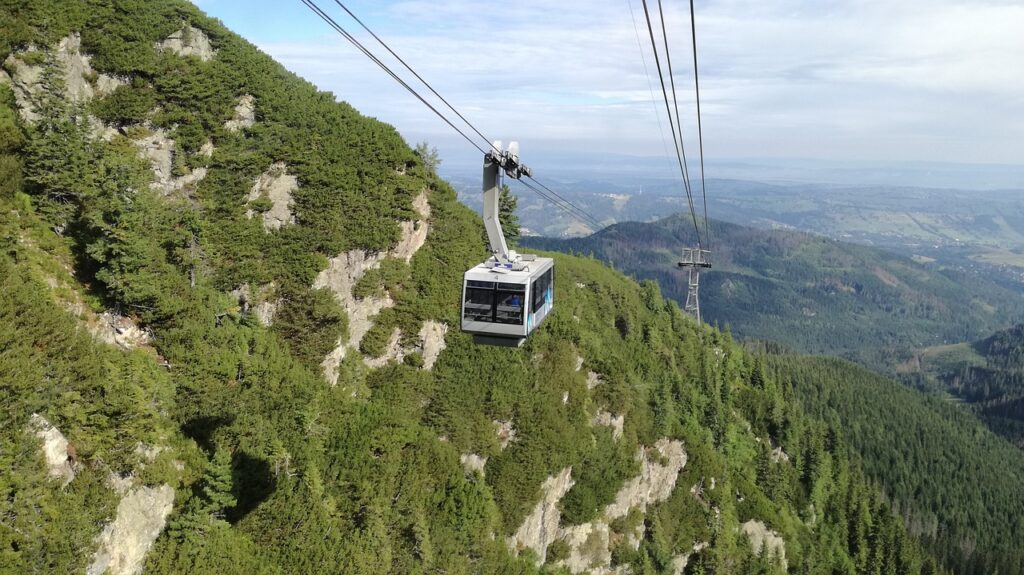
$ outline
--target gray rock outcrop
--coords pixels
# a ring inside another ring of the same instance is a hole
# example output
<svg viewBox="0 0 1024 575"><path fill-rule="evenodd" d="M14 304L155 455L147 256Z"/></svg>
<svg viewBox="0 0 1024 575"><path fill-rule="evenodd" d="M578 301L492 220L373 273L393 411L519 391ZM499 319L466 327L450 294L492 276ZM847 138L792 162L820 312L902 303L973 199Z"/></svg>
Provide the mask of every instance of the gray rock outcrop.
<svg viewBox="0 0 1024 575"><path fill-rule="evenodd" d="M156 487L142 487L129 492L118 505L116 519L106 526L97 538L98 546L92 564L86 569L86 575L136 575L141 573L146 554L165 526L166 520L172 509L175 491L167 484Z"/></svg>
<svg viewBox="0 0 1024 575"><path fill-rule="evenodd" d="M495 431L499 446L502 450L506 449L510 443L514 442L516 439L517 432L512 421L505 421L495 420L491 423L495 426Z"/></svg>
<svg viewBox="0 0 1024 575"><path fill-rule="evenodd" d="M43 66L30 64L11 53L5 60L3 66L9 73L10 84L14 94L19 113L26 123L35 123L40 117L37 111L37 103L44 93L42 82L44 71ZM37 49L32 47L18 55L25 55L39 53Z"/></svg>
<svg viewBox="0 0 1024 575"><path fill-rule="evenodd" d="M352 290L367 271L378 268L383 260L390 258L402 259L408 262L425 243L428 231L430 212L427 191L423 189L412 203L420 218L415 222L400 221L401 236L395 248L386 252L371 253L361 250L354 250L340 254L328 261L328 268L320 272L314 282L313 288L329 288L347 313L349 322L349 332L347 341L343 338L338 341L336 347L324 360L321 365L325 378L333 385L337 384L339 366L350 350L357 350L364 336L374 326L374 318L384 309L392 307L396 304L387 292L382 296L370 296L358 299L353 296ZM401 358L407 352L393 337L388 346L387 361ZM380 358L364 359L372 367L378 367ZM424 360L427 355L426 340L424 339Z"/></svg>
<svg viewBox="0 0 1024 575"><path fill-rule="evenodd" d="M254 96L246 94L239 98L238 102L235 107L232 119L227 121L224 126L229 131L236 132L246 128L252 127L255 123L255 109L256 101Z"/></svg>
<svg viewBox="0 0 1024 575"><path fill-rule="evenodd" d="M576 526L566 527L560 531L560 538L569 546L570 552L569 557L562 563L573 573L582 573L587 572L597 574L611 573L610 567L611 557L610 544L611 532L609 526L602 522L595 522Z"/></svg>
<svg viewBox="0 0 1024 575"><path fill-rule="evenodd" d="M12 87L20 114L27 123L33 123L39 120L38 107L41 99L47 96L47 89L58 92L68 101L75 103L85 103L97 96L107 95L121 85L126 84L124 80L96 72L91 66L89 56L81 52L81 38L79 33L75 32L60 40L49 52L31 46L16 54L10 54L2 65L11 74L3 73L4 80ZM55 68L59 74L60 84L51 86L43 86L47 68Z"/></svg>
<svg viewBox="0 0 1024 575"><path fill-rule="evenodd" d="M214 58L216 54L208 37L203 31L186 23L183 28L173 33L162 42L157 43L157 48L161 50L168 50L180 56L186 57L191 56L197 57L203 61L208 61Z"/></svg>
<svg viewBox="0 0 1024 575"><path fill-rule="evenodd" d="M58 43L55 53L55 58L63 73L65 93L65 97L72 102L86 102L97 96L107 95L126 82L118 78L98 73L92 69L89 56L81 53L81 38L79 33L75 32L64 38ZM91 82L95 77L95 85Z"/></svg>
<svg viewBox="0 0 1024 575"><path fill-rule="evenodd" d="M460 461L467 474L478 472L482 475L484 472L488 458L474 453L466 453L460 455Z"/></svg>
<svg viewBox="0 0 1024 575"><path fill-rule="evenodd" d="M709 547L709 543L705 542L699 542L693 546L692 552L675 556L672 561L673 575L683 575L691 557Z"/></svg>
<svg viewBox="0 0 1024 575"><path fill-rule="evenodd" d="M393 330L388 342L385 347L384 353L379 357L374 358L366 357L363 358L364 363L369 367L374 368L380 368L393 361L400 362L404 359L407 351L401 344L402 334L400 328L396 327Z"/></svg>
<svg viewBox="0 0 1024 575"><path fill-rule="evenodd" d="M362 339L373 325L372 319L383 309L394 306L394 302L387 293L382 297L368 297L357 300L352 294L353 288L366 272L379 266L385 254L370 254L360 249L343 253L329 261L328 267L317 276L313 285L314 289L329 288L348 315L349 325L349 333L347 341L343 339L339 341L335 349L322 363L325 377L333 385L337 383L338 374L337 369L349 349L357 349Z"/></svg>
<svg viewBox="0 0 1024 575"><path fill-rule="evenodd" d="M276 295L276 284L272 282L260 287L253 291L247 283L229 293L235 297L243 314L252 313L259 323L265 327L270 327L273 323L273 319L280 307L282 301Z"/></svg>
<svg viewBox="0 0 1024 575"><path fill-rule="evenodd" d="M282 161L274 164L265 172L257 178L247 198L248 203L263 198L270 199L271 207L262 214L263 226L266 231L276 230L287 224L295 223L294 217L291 211L292 194L299 188L298 179L287 172L287 166ZM256 214L250 208L246 213L247 217L252 218Z"/></svg>
<svg viewBox="0 0 1024 575"><path fill-rule="evenodd" d="M175 151L175 143L162 128L151 130L149 135L135 141L141 157L149 162L154 175L154 180L151 184L151 188L166 196L188 189L194 189L207 174L207 168L198 168L191 170L179 177L173 176L173 163Z"/></svg>
<svg viewBox="0 0 1024 575"><path fill-rule="evenodd" d="M120 347L125 350L129 350L148 345L150 341L150 332L139 327L132 319L113 312L107 311L98 317L98 321L90 325L90 331L97 340Z"/></svg>
<svg viewBox="0 0 1024 575"><path fill-rule="evenodd" d="M763 522L751 519L741 526L741 530L749 539L755 554L760 554L762 550L766 550L769 556L773 556L779 559L784 570L788 567L785 552L785 541L778 533L768 528Z"/></svg>
<svg viewBox="0 0 1024 575"><path fill-rule="evenodd" d="M445 338L448 328L447 324L431 320L425 321L419 333L422 343L423 368L431 371L440 353L446 348Z"/></svg>
<svg viewBox="0 0 1024 575"><path fill-rule="evenodd" d="M560 527L561 516L558 504L572 486L571 468L567 468L557 475L548 478L541 486L542 497L513 536L505 541L515 554L524 549L532 549L538 557L539 565L545 563L548 546L557 539L565 542L569 548L569 557L559 563L574 573L610 574L617 571L610 567L612 533L609 525L612 520L623 517L635 508L644 513L648 506L668 499L675 487L679 474L686 462L686 454L682 442L662 438L651 448L640 448L637 457L641 463L641 474L626 482L617 494L613 503L608 505L599 519L580 525ZM656 450L660 457L652 457L651 450Z"/></svg>
<svg viewBox="0 0 1024 575"><path fill-rule="evenodd" d="M413 206L420 218L415 221L400 221L401 237L399 242L391 252L390 256L410 262L412 258L425 243L429 230L429 219L431 215L431 210L427 193L424 188L413 201Z"/></svg>
<svg viewBox="0 0 1024 575"><path fill-rule="evenodd" d="M42 442L42 450L47 466L49 476L60 481L62 487L67 486L75 477L75 467L69 455L69 443L63 434L44 417L38 414L31 414L29 428Z"/></svg>
<svg viewBox="0 0 1024 575"><path fill-rule="evenodd" d="M561 499L575 483L571 477L571 468L565 468L559 474L547 478L541 487L542 494L541 499L536 505L513 536L506 540L507 545L515 553L528 548L534 551L539 560L539 564L543 564L546 559L547 548L558 536L559 526L561 515L558 504Z"/></svg>
<svg viewBox="0 0 1024 575"><path fill-rule="evenodd" d="M608 412L604 411L598 411L591 421L592 425L598 425L611 427L613 440L618 440L622 437L624 428L624 415L615 416Z"/></svg>
<svg viewBox="0 0 1024 575"><path fill-rule="evenodd" d="M631 509L637 508L644 512L648 506L668 499L675 487L679 473L688 461L682 442L661 438L654 446L664 463L651 457L648 450L641 448L638 457L641 463L641 471L640 475L626 482L617 494L615 500L606 507L604 516L611 520L627 515Z"/></svg>

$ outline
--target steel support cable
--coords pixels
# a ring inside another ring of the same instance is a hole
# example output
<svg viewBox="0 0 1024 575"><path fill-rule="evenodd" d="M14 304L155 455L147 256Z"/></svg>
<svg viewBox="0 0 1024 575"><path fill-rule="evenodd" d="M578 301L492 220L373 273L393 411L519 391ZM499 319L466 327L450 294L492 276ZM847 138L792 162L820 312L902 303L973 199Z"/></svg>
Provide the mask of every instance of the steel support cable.
<svg viewBox="0 0 1024 575"><path fill-rule="evenodd" d="M360 19L339 0L334 0L336 4L340 7L396 59L455 114L461 120L486 143L487 147L491 145L492 141L485 136L451 104L442 96L384 41L377 35Z"/></svg>
<svg viewBox="0 0 1024 575"><path fill-rule="evenodd" d="M661 21L661 25L666 59L669 75L676 126L679 134L679 144L684 170L684 185L690 198L692 198L693 193L688 170L688 164L685 152L685 140L681 124L681 117L679 111L676 88L674 81L674 72L672 66L666 25L662 5L662 0L658 0L659 17ZM691 209L695 206L691 201Z"/></svg>
<svg viewBox="0 0 1024 575"><path fill-rule="evenodd" d="M586 223L594 226L596 230L603 226L597 219L587 212L531 176L527 176L529 180L533 181L535 184L557 199L571 207L576 216L583 220ZM534 186L526 182L521 182L527 187L542 195L540 191Z"/></svg>
<svg viewBox="0 0 1024 575"><path fill-rule="evenodd" d="M586 219L582 216L568 208L565 204L561 203L558 199L552 196L526 181L521 179L516 181L523 186L537 194L538 196L572 216L577 218L584 219L584 222L590 225L590 221Z"/></svg>
<svg viewBox="0 0 1024 575"><path fill-rule="evenodd" d="M556 207L574 217L577 217L576 214L569 210L565 205L560 203L557 199L532 186L523 180L516 180L516 182L535 193L541 198Z"/></svg>
<svg viewBox="0 0 1024 575"><path fill-rule="evenodd" d="M690 179L685 149L685 141L678 104L677 95L674 79L674 71L672 66L666 24L661 0L658 0L659 17L661 24L665 53L669 74L675 118L675 123L679 136L679 150L683 167L684 188L686 192L689 209L693 215L696 235L700 246L700 230L695 217L696 211L692 185Z"/></svg>
<svg viewBox="0 0 1024 575"><path fill-rule="evenodd" d="M454 130L483 154L488 153L460 129L456 126L445 116L396 74L385 64L360 43L357 39L342 28L333 18L317 6L313 0L300 0L331 27L345 38L414 96L418 99Z"/></svg>
<svg viewBox="0 0 1024 575"><path fill-rule="evenodd" d="M583 221L587 225L592 226L596 229L602 226L596 219L586 212L566 200L542 184L533 179L534 185L524 180L518 180L521 184L556 206L562 208L566 213Z"/></svg>
<svg viewBox="0 0 1024 575"><path fill-rule="evenodd" d="M681 176L685 178L685 172L683 166L682 159L679 153L678 141L676 135L675 127L671 121L672 115L668 99L667 89L664 80L664 75L662 71L658 55L656 41L654 35L653 28L651 24L649 11L646 0L641 0L644 8L646 22L650 37L664 100L667 113L670 119L669 123L676 149L676 153ZM697 237L699 249L703 249L698 226L691 199L691 214Z"/></svg>
<svg viewBox="0 0 1024 575"><path fill-rule="evenodd" d="M632 0L627 0L627 2L630 12L638 47L643 65L646 80L648 85L651 98L651 104L653 108L658 125L664 152L667 160L669 160L667 142L658 110L649 71L640 36L639 29L632 4Z"/></svg>
<svg viewBox="0 0 1024 575"><path fill-rule="evenodd" d="M569 205L580 214L582 218L588 220L588 222L593 223L600 227L600 222L588 212L571 201L536 179L532 175L527 177L550 194Z"/></svg>
<svg viewBox="0 0 1024 575"><path fill-rule="evenodd" d="M699 144L702 195L704 207L705 237L710 251L712 243L710 232L707 204L704 163L704 154L702 138L701 113L697 50L695 21L694 0L690 0L691 30L692 45L693 49L695 87Z"/></svg>
<svg viewBox="0 0 1024 575"><path fill-rule="evenodd" d="M666 58L669 74L676 125L679 135L679 144L684 170L684 186L686 190L689 208L692 214L696 214L695 202L693 198L693 187L690 179L685 149L685 139L681 123L681 117L678 106L677 93L674 81L674 72L671 61L669 43L667 37L667 29L662 4L662 0L658 0L658 7L663 37ZM700 245L700 231L694 215L694 223L699 245ZM705 204L705 233L706 229L706 202Z"/></svg>
<svg viewBox="0 0 1024 575"><path fill-rule="evenodd" d="M418 99L460 135L483 154L488 153L478 145L439 111L403 80L353 36L346 31L329 15L324 12L313 0L302 0L302 2L371 60ZM546 189L560 199L561 203L531 187L536 192L544 199L571 215L585 220L589 223L593 222L598 229L602 225L585 211L545 186ZM433 92L437 94L424 80L392 51L386 45L384 46ZM439 96L471 129L486 140L475 127L464 118L445 100ZM381 40L339 2L339 5L355 19L383 45Z"/></svg>

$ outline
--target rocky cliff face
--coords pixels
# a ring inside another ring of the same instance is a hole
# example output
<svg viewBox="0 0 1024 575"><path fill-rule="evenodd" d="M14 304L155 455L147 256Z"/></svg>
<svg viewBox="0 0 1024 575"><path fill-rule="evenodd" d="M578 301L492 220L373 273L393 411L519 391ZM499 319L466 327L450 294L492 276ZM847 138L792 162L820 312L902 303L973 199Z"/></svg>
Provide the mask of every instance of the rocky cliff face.
<svg viewBox="0 0 1024 575"><path fill-rule="evenodd" d="M45 418L37 414L32 414L30 421L30 430L41 440L43 454L47 465L49 476L59 481L62 487L66 487L75 477L74 463L69 451L70 446L64 435Z"/></svg>
<svg viewBox="0 0 1024 575"><path fill-rule="evenodd" d="M86 571L86 575L137 575L142 572L145 555L165 526L167 518L172 509L174 498L174 491L168 484L157 487L142 487L129 492L119 503L115 519L105 527L97 538L98 546L92 563Z"/></svg>
<svg viewBox="0 0 1024 575"><path fill-rule="evenodd" d="M12 87L22 118L28 123L34 123L40 119L38 110L42 99L56 95L72 103L83 104L98 96L108 95L118 87L124 84L123 80L109 75L98 73L91 67L90 56L81 52L81 35L75 32L60 40L56 45L45 49L33 46L7 57L3 66L10 75L4 74ZM46 77L47 70L52 70L55 77L52 81Z"/></svg>
<svg viewBox="0 0 1024 575"><path fill-rule="evenodd" d="M542 497L513 536L506 541L513 552L531 548L541 565L545 563L549 546L556 541L565 542L569 551L569 558L558 561L574 574L583 573L608 574L622 571L611 567L611 542L614 537L629 537L637 547L644 534L642 524L638 532L614 533L610 525L612 521L622 518L634 510L645 513L648 507L664 501L673 493L680 472L686 464L686 452L681 442L663 438L658 441L653 448L641 448L637 455L641 468L640 474L625 483L598 519L581 525L561 526L560 501L574 484L571 467L556 475L548 478L541 487Z"/></svg>
<svg viewBox="0 0 1024 575"><path fill-rule="evenodd" d="M181 29L171 34L164 40L156 45L159 50L167 50L184 57L196 57L203 61L208 61L215 57L216 52L213 48L209 38L204 31L186 23Z"/></svg>
<svg viewBox="0 0 1024 575"><path fill-rule="evenodd" d="M507 539L507 543L514 552L524 549L532 549L536 555L539 564L543 564L546 560L548 546L554 541L559 531L561 512L558 506L559 502L574 484L571 468L566 468L556 475L548 478L541 486L542 497L513 536Z"/></svg>
<svg viewBox="0 0 1024 575"><path fill-rule="evenodd" d="M278 162L273 165L257 179L247 199L250 203L264 198L271 205L262 214L264 228L268 231L280 229L284 225L294 223L294 218L291 212L291 204L293 192L298 189L298 179L287 172L287 165L282 162ZM253 217L253 212L250 208L247 212L247 217Z"/></svg>
<svg viewBox="0 0 1024 575"><path fill-rule="evenodd" d="M752 519L743 524L741 527L742 532L748 537L755 553L764 553L771 557L776 557L785 570L788 566L785 550L785 541L780 537L778 533L770 529L761 521Z"/></svg>
<svg viewBox="0 0 1024 575"><path fill-rule="evenodd" d="M374 325L374 318L384 310L396 305L390 294L358 298L353 295L353 289L368 271L377 269L385 259L401 259L408 262L425 244L429 230L430 207L427 191L423 190L416 197L412 205L421 219L400 222L401 235L396 247L386 252L370 253L363 250L355 250L340 254L329 261L327 268L320 272L313 284L316 289L326 288L331 290L346 312L349 320L348 336L339 340L335 349L324 359L322 366L325 378L334 385L338 378L338 367L351 350L358 350L362 339ZM429 370L444 346L444 329L436 322L426 322L420 334L421 342L419 348L424 354L424 368ZM381 367L391 361L401 361L405 355L411 351L401 345L402 333L398 331L392 333L383 356L375 358L365 357L364 362L371 367Z"/></svg>

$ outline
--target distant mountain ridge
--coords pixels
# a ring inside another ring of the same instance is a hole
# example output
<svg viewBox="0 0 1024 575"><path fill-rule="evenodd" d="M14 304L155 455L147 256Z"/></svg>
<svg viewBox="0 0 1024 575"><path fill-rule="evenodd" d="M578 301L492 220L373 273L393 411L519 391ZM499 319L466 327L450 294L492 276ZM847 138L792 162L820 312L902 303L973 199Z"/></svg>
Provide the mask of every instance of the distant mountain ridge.
<svg viewBox="0 0 1024 575"><path fill-rule="evenodd" d="M976 339L1024 316L1024 296L1012 289L953 270L941 270L874 248L846 243L806 233L783 230L765 230L713 220L712 227L714 268L701 276L701 304L704 320L728 327L741 338L776 341L803 352L837 355L867 363L882 361L889 364L909 356L913 348ZM619 223L589 237L569 239L523 237L522 246L593 256L639 278L656 280L667 296L684 303L687 291L686 276L675 267L682 247L697 245L691 219L677 215L651 223Z"/></svg>
<svg viewBox="0 0 1024 575"><path fill-rule="evenodd" d="M727 169L715 169L718 177L707 180L708 213L721 221L767 229L785 229L812 233L840 240L884 249L928 263L932 262L1016 289L1024 289L1024 206L1012 189L986 186L982 189L957 189L953 179L930 187L908 187L897 184L898 178L885 182L886 170L878 171L876 183L826 184L829 179L809 180L810 168L802 172L791 166L789 171L802 177L789 179L761 178L752 173L740 179L720 179ZM626 222L652 222L688 208L677 181L652 168L644 173L630 173L628 160L624 165L613 166L607 171L576 175L579 168L546 171L550 184L605 225ZM599 229L551 207L541 198L523 189L518 208L526 235L566 238L586 236ZM480 207L479 177L474 173L459 172L452 181L464 203L474 209ZM957 168L940 169L935 166L937 175Z"/></svg>

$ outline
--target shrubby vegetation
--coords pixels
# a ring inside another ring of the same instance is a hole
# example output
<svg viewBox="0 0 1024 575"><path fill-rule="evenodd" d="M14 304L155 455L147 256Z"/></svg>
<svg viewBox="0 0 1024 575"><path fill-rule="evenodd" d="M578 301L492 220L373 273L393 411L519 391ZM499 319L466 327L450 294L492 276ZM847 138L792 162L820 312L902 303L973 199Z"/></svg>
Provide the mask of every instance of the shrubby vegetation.
<svg viewBox="0 0 1024 575"><path fill-rule="evenodd" d="M392 128L369 119L298 79L183 0L0 3L0 58L27 45L49 46L78 30L98 72L129 78L128 85L85 106L70 106L51 85L40 123L20 124L9 90L0 86L0 168L11 176L0 189L0 398L3 402L0 526L0 571L82 571L90 560L96 532L113 515L117 497L105 484L108 471L133 472L141 485L169 484L176 489L174 512L147 559L146 573L555 573L559 567L536 567L529 552L513 558L505 542L537 502L543 480L571 466L576 483L562 503L564 524L594 519L638 468L634 454L664 437L683 441L689 459L669 500L613 522L618 535L645 528L637 550L617 536L612 561L642 574L671 572L673 558L706 543L691 559L690 572L779 573L783 567L766 553L755 553L738 526L757 519L785 538L789 571L804 573L943 573L880 494L893 477L856 458L860 435L847 438L838 418L797 402L803 391L719 331L695 324L651 282L639 284L591 259L557 256L555 313L521 349L480 347L453 328L433 371L419 370L419 355L372 370L350 349L332 388L319 373L319 360L348 329L344 311L327 293L310 287L328 258L348 249L387 250L398 242L400 219L413 219L412 197L428 188L432 213L429 241L409 263L387 263L358 283L356 298L389 293L396 305L378 316L361 349L374 356L397 326L410 341L428 318L457 326L462 271L486 257L481 223L430 170L431 157L413 153ZM244 214L254 178L281 161L302 185L292 200L296 223L270 232ZM150 173L131 140L157 128L174 138L176 174L204 165L209 171L197 187L163 194L149 187ZM44 413L75 445L82 471L65 491L47 481L37 442L24 428L32 412ZM152 332L152 343L129 353L95 342L65 306L79 299L88 311L119 310ZM218 54L208 62L156 50L155 44L186 23L208 34ZM265 328L228 293L244 285L272 286L283 301L272 328ZM256 97L257 124L236 133L222 127L242 93ZM598 408L626 417L621 440L589 422ZM1018 544L979 537L975 557L1019 553ZM124 128L110 143L90 136L89 114ZM468 452L489 458L483 475L463 469L459 456ZM165 447L154 463L140 467L137 443ZM494 421L513 422L516 439L501 449ZM601 374L602 384L587 390L587 369ZM196 152L209 141L216 150L210 158ZM554 544L553 557L568 553L564 543ZM1021 572L1007 561L1003 572Z"/></svg>

